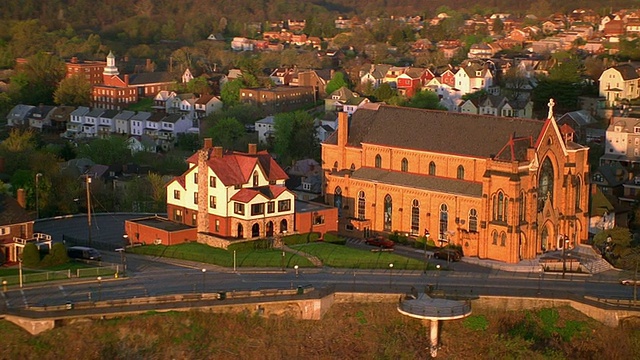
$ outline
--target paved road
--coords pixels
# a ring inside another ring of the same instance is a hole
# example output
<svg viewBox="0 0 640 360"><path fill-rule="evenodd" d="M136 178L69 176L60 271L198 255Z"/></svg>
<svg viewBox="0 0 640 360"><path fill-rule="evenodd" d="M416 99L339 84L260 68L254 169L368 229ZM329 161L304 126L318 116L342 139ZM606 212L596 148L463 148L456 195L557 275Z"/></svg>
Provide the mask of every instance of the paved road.
<svg viewBox="0 0 640 360"><path fill-rule="evenodd" d="M105 300L184 293L217 292L221 291L294 288L300 285L311 284L316 287L331 285L342 291L408 292L411 287L422 289L431 286L450 292L477 294L564 297L568 295L580 296L587 295L605 298L633 298L633 287L626 287L605 278L584 276L568 276L564 279L558 274L513 273L461 263L453 264L453 271L430 271L426 273L419 271L330 269L302 269L296 274L292 268L283 273L277 269L239 269L239 273L212 265L146 257L127 254L128 277L124 279L78 279L70 282L41 284L20 289L15 287L6 292L0 292L0 308L15 309L38 305L62 305L69 301ZM53 235L54 241L61 241L63 234L79 237L87 234L86 216L56 220L38 221L34 229ZM101 241L122 242L124 219L141 217L137 215L100 215L93 220L92 237ZM106 262L120 263L120 255L114 252L103 251L103 257ZM419 257L424 255L409 251L406 256ZM429 261L447 263L432 259ZM351 246L367 246L357 244Z"/></svg>

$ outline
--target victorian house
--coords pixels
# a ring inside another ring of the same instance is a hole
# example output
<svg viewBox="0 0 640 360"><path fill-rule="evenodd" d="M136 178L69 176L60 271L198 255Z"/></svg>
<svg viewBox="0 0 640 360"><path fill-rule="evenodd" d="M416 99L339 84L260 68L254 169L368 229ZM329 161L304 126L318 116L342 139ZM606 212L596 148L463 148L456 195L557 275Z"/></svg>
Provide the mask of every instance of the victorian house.
<svg viewBox="0 0 640 360"><path fill-rule="evenodd" d="M465 255L511 263L534 258L545 251L586 242L588 235L588 148L573 142L570 134L561 135L551 112L547 121L466 114L386 106L379 106L377 110L362 107L349 118L347 114L339 113L338 130L322 144L322 164L325 178L324 193L326 203L336 206L339 212L339 231L349 236L365 236L372 232L385 233L397 232L415 237L428 232L439 245L449 243L462 246Z"/></svg>

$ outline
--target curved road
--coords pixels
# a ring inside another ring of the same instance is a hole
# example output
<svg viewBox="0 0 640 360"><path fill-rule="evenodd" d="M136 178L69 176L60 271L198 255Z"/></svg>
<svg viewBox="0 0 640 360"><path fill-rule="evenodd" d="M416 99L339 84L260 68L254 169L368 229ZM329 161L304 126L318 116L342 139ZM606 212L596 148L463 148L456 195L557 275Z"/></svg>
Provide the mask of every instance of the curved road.
<svg viewBox="0 0 640 360"><path fill-rule="evenodd" d="M301 269L297 274L292 268L283 272L278 269L241 269L237 272L212 265L166 259L161 259L127 254L127 279L76 279L64 282L30 285L23 288L12 287L5 292L0 292L0 309L18 309L30 306L56 305L90 300L106 300L185 293L219 292L223 291L295 288L300 285L310 284L317 287L330 285L341 291L388 292L408 293L412 286L421 291L429 286L451 293L560 297L589 295L594 297L628 299L633 298L633 287L622 286L615 280L601 277L581 276L568 276L564 279L558 274L515 273L484 268L469 264L457 263L453 271L430 271L426 273L419 271L330 269ZM50 233L55 241L61 241L63 234L80 238L88 236L87 219L83 216L69 218L37 221L35 231ZM141 217L145 215L109 215L98 215L93 219L92 236L94 240L121 244L125 219ZM102 251L104 261L120 264L120 255L114 252Z"/></svg>

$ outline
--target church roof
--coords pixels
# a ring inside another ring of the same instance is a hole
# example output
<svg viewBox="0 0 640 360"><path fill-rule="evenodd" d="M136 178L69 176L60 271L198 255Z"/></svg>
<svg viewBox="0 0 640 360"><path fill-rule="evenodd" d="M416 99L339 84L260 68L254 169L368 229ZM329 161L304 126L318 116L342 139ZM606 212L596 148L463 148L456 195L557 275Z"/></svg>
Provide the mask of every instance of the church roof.
<svg viewBox="0 0 640 360"><path fill-rule="evenodd" d="M494 157L511 139L526 138L530 137L534 144L543 131L544 121L527 119L489 116L380 105L377 111L365 108L361 108L352 115L349 131L348 146L361 147L363 143L408 149L483 158ZM329 144L337 144L337 138L335 134L325 141Z"/></svg>

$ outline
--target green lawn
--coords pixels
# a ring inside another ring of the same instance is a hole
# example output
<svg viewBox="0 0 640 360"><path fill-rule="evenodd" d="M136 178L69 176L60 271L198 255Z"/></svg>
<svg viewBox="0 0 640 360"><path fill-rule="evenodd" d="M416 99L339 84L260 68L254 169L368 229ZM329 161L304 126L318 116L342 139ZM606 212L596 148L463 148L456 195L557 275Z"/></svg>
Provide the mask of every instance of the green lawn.
<svg viewBox="0 0 640 360"><path fill-rule="evenodd" d="M168 257L213 264L226 267L233 267L233 252L218 248L211 247L200 243L185 243L171 246L157 245L150 245L130 248L126 251L133 253L151 256ZM284 260L282 255L282 251L277 249L272 249L268 250L237 251L236 254L237 267L280 267L284 264L285 267L291 268L296 265L303 267L313 267L312 263L304 257L285 252Z"/></svg>
<svg viewBox="0 0 640 360"><path fill-rule="evenodd" d="M130 104L127 108L127 110L134 111L152 111L153 101L153 99L149 98L141 98L138 102L134 104Z"/></svg>
<svg viewBox="0 0 640 360"><path fill-rule="evenodd" d="M317 242L318 243L301 244L290 247L315 256L322 260L324 265L332 267L341 268L378 269L389 269L389 264L393 264L393 269L408 270L420 270L424 269L424 262L414 259L408 258L389 252L383 251L375 252L351 248L342 245L338 245L329 243ZM434 268L431 264L430 268Z"/></svg>

